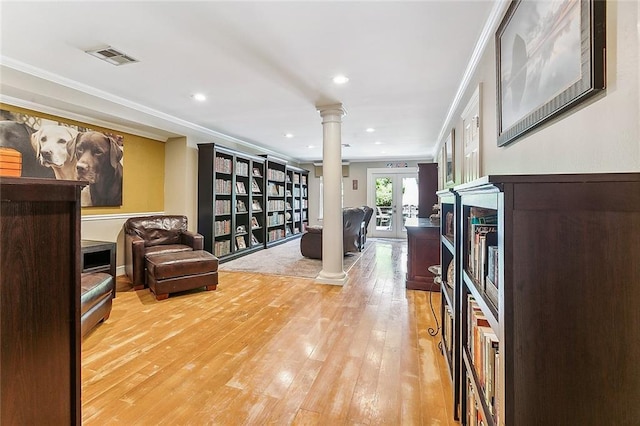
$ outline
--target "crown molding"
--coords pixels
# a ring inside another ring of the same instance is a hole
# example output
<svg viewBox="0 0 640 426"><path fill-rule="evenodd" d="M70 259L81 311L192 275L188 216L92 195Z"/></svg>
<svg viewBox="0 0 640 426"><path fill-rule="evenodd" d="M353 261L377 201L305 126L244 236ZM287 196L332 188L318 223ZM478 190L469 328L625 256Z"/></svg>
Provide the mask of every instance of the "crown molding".
<svg viewBox="0 0 640 426"><path fill-rule="evenodd" d="M298 162L299 160L256 144L202 126L112 94L96 88L2 55L0 55L0 65L14 70L90 96L143 114L150 117L178 126L181 136L197 135L200 139L215 138L220 141L240 145L264 153L288 158L292 161ZM12 97L0 95L0 100L6 103L92 124L141 136L160 141L167 141L166 135L162 135L137 129L129 126L124 126L115 122L100 120L42 104L22 100ZM149 127L157 128L162 131L172 133L179 133L174 129L168 129L158 128L157 124L147 124L139 120L140 124ZM123 115L122 119L129 119Z"/></svg>
<svg viewBox="0 0 640 426"><path fill-rule="evenodd" d="M502 18L512 0L496 0L475 46L458 88L438 136L437 143L432 155L433 158L437 158L437 154L440 150L444 141L445 135L447 135L450 129L452 120L456 110L459 108L462 98L469 87L471 80L484 53L489 42L493 37Z"/></svg>

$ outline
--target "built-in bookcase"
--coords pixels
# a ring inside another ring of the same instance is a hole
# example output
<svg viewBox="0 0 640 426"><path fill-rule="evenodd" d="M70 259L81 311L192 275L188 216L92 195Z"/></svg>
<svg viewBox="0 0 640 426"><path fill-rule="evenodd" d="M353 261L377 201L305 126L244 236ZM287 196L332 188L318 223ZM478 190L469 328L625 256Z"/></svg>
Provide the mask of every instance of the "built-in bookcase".
<svg viewBox="0 0 640 426"><path fill-rule="evenodd" d="M287 170L287 186L286 195L287 197L285 205L286 209L285 216L287 230L287 234L292 236L297 235L305 231L308 224L308 198L307 193L308 189L307 185L308 171L294 167L288 165Z"/></svg>
<svg viewBox="0 0 640 426"><path fill-rule="evenodd" d="M455 187L452 193L440 191L443 277L447 277L446 262L455 261L453 294L443 286L443 349L454 380L454 409L463 425L634 424L640 422L640 338L640 319L638 305L640 292L640 173L617 174L489 176ZM447 307L454 312L449 320ZM452 322L453 332L446 329Z"/></svg>
<svg viewBox="0 0 640 426"><path fill-rule="evenodd" d="M455 213L460 204L456 193L450 189L437 192L440 202L440 212L441 216L440 227L441 290L441 320L442 324L441 345L443 353L452 383L454 410L456 421L458 417L460 400L460 367L461 363L460 342L460 309L456 308L460 306L460 296L461 292L459 276L456 276L455 250L459 243L459 233L455 232L456 228L455 219L460 216Z"/></svg>
<svg viewBox="0 0 640 426"><path fill-rule="evenodd" d="M199 144L198 197L198 231L205 239L204 248L224 261L265 248L265 189L264 184L265 158L253 156L211 144Z"/></svg>
<svg viewBox="0 0 640 426"><path fill-rule="evenodd" d="M301 236L308 224L308 171L289 165L284 161L270 156L265 156L267 173L266 184L268 205L267 218L267 245L279 244L293 237Z"/></svg>

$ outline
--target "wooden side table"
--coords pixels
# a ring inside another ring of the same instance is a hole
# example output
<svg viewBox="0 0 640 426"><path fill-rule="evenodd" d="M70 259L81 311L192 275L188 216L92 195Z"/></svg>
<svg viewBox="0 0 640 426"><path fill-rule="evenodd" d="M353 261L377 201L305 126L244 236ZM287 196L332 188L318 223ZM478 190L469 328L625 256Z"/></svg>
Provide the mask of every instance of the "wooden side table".
<svg viewBox="0 0 640 426"><path fill-rule="evenodd" d="M88 240L81 240L81 248L82 255L81 257L81 273L92 272L106 272L113 276L114 280L116 279L116 243L112 242Z"/></svg>
<svg viewBox="0 0 640 426"><path fill-rule="evenodd" d="M429 266L440 264L440 231L439 224L432 223L429 219L415 218L408 218L404 224L407 230L408 244L406 288L408 289L432 291L440 291L440 285L433 282L435 276L428 270Z"/></svg>

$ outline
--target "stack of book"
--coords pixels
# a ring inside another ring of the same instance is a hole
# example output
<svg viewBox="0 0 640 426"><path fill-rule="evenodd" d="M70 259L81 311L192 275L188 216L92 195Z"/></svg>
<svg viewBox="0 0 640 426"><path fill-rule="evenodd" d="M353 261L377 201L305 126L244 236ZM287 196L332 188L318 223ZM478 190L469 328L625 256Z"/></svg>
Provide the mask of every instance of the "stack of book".
<svg viewBox="0 0 640 426"><path fill-rule="evenodd" d="M498 377L499 357L499 340L493 329L489 325L488 321L481 309L473 297L469 295L467 304L468 314L468 327L467 346L469 350L472 364L473 364L481 389L476 391L484 400L491 414L495 416L497 412L496 407L496 403L497 387L499 383Z"/></svg>

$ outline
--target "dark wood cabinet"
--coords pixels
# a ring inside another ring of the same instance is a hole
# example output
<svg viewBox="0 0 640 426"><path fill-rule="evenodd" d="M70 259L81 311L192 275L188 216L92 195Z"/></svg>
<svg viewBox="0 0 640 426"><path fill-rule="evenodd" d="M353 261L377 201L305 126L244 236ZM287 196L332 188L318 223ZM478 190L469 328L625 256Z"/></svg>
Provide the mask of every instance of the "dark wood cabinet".
<svg viewBox="0 0 640 426"><path fill-rule="evenodd" d="M454 188L460 203L456 231L461 237L455 251L458 279L460 321L461 385L461 422L474 425L479 418L487 425L605 425L640 424L640 308L640 173L513 176L489 176ZM483 247L494 247L484 254ZM495 240L488 235L495 231Z"/></svg>
<svg viewBox="0 0 640 426"><path fill-rule="evenodd" d="M1 394L0 423L9 425L64 424L81 424L80 383L80 267L81 263L80 234L80 194L81 186L80 182L4 177L0 179L1 212L0 217L0 316L1 322L0 333L1 351L0 360Z"/></svg>
<svg viewBox="0 0 640 426"><path fill-rule="evenodd" d="M436 194L438 187L438 163L418 163L418 218L429 218L433 211L433 206L438 203L438 198Z"/></svg>
<svg viewBox="0 0 640 426"><path fill-rule="evenodd" d="M406 288L409 289L433 291L440 291L440 285L434 282L434 274L428 270L429 266L440 264L440 235L438 223L432 223L429 219L415 218L407 218L405 225L408 240Z"/></svg>

